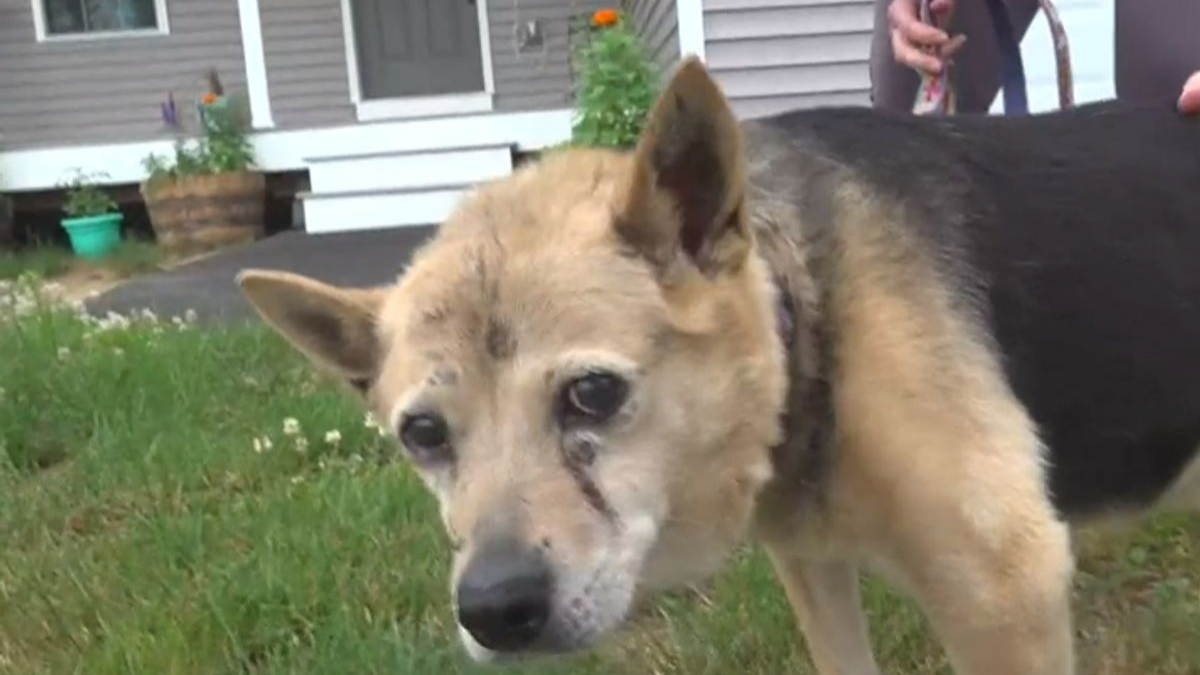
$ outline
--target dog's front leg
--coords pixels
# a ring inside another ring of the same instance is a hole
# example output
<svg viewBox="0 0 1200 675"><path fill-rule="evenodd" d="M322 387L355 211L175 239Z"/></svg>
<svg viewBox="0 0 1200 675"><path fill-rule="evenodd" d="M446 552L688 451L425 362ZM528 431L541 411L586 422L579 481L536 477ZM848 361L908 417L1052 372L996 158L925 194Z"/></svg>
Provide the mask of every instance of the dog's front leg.
<svg viewBox="0 0 1200 675"><path fill-rule="evenodd" d="M946 514L955 510L951 504L928 529L929 537L914 536L901 560L893 559L907 585L927 613L958 675L1070 675L1074 674L1070 586L1072 563L1067 527L1048 512L1038 513L1027 504L1009 503L992 493L992 502L981 498L980 512L991 511L1006 521L1002 536L982 532L978 522L962 521Z"/></svg>
<svg viewBox="0 0 1200 675"><path fill-rule="evenodd" d="M880 675L872 653L868 635L867 619L862 607L858 575L855 565L839 561L812 561L791 556L767 546L768 552L806 638L811 656L821 675Z"/></svg>

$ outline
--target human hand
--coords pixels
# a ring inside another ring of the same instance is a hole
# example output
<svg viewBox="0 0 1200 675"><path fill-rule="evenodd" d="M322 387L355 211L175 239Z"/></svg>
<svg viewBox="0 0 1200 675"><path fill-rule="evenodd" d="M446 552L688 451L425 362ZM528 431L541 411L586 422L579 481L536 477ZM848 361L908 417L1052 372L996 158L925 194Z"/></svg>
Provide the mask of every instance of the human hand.
<svg viewBox="0 0 1200 675"><path fill-rule="evenodd" d="M1184 86L1178 104L1180 111L1189 114L1200 114L1200 71L1196 71L1189 77Z"/></svg>
<svg viewBox="0 0 1200 675"><path fill-rule="evenodd" d="M891 30L893 56L896 61L926 74L933 75L941 73L947 60L962 46L966 39L965 35L951 36L942 28L948 24L954 8L955 0L931 0L930 11L934 19L935 27L925 23L920 18L920 0L892 0L888 10L888 18Z"/></svg>

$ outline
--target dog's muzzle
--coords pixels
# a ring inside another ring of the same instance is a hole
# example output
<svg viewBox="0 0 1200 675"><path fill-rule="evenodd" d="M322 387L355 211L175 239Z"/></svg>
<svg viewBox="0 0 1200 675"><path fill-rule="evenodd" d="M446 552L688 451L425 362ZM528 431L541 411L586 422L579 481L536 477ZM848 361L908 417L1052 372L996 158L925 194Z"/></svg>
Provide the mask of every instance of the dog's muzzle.
<svg viewBox="0 0 1200 675"><path fill-rule="evenodd" d="M539 551L526 548L514 542L496 542L476 551L460 578L456 594L459 624L482 646L497 653L513 653L529 649L540 640L549 622L554 588L549 566Z"/></svg>

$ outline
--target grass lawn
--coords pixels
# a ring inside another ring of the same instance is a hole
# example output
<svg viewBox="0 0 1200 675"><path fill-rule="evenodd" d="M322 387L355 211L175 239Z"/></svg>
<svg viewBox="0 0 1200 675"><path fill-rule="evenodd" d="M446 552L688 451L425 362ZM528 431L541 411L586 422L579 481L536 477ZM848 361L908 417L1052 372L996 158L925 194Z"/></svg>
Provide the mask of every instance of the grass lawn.
<svg viewBox="0 0 1200 675"><path fill-rule="evenodd" d="M83 673L87 675L261 673L452 673L497 671L469 665L456 643L447 590L447 552L432 500L347 395L317 380L280 340L260 326L201 331L183 319L83 321L71 309L46 306L11 284L0 292L0 598L0 674ZM1161 518L1133 532L1089 536L1082 543L1076 600L1083 673L1178 675L1200 673L1200 519ZM746 550L703 592L680 594L646 605L633 626L590 655L542 664L525 672L594 674L659 673L764 675L813 673L781 592L760 552ZM913 606L872 579L866 592L879 659L891 675L949 673L942 655Z"/></svg>
<svg viewBox="0 0 1200 675"><path fill-rule="evenodd" d="M71 272L103 269L117 278L122 278L156 269L164 259L163 251L152 242L133 240L125 240L112 254L100 262L93 262L77 257L67 248L48 245L15 253L0 252L0 280L14 280L24 273L32 273L47 279L58 278Z"/></svg>

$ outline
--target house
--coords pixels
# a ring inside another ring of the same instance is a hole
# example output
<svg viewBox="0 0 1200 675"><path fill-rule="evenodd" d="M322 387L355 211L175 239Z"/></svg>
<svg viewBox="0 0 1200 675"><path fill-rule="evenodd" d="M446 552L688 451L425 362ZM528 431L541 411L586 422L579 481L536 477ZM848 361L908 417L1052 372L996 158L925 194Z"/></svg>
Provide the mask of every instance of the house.
<svg viewBox="0 0 1200 675"><path fill-rule="evenodd" d="M575 80L570 55L579 36L570 26L610 3L603 0L0 0L0 178L6 191L50 189L74 169L105 172L112 183L134 184L144 176L141 162L149 153L169 151L171 139L162 128L160 105L171 92L180 103L197 98L204 89L203 72L216 67L229 89L247 91L259 164L267 172L300 172L309 182L302 199L305 229L313 233L431 223L440 220L467 185L510 173L516 153L533 152L569 138ZM623 0L655 62L666 71L684 54L698 54L710 64L741 116L753 117L788 108L868 102L867 60L873 11L871 0ZM1057 0L1071 38L1080 100L1111 95L1111 0ZM1032 107L1054 106L1052 54L1044 26L1035 26L1025 44Z"/></svg>

